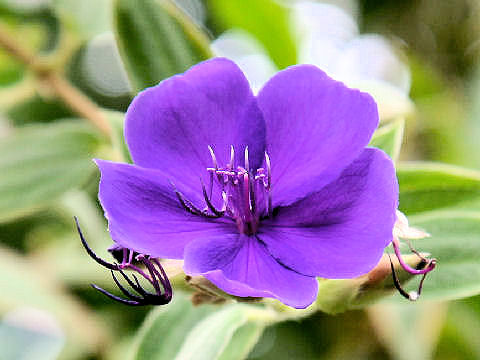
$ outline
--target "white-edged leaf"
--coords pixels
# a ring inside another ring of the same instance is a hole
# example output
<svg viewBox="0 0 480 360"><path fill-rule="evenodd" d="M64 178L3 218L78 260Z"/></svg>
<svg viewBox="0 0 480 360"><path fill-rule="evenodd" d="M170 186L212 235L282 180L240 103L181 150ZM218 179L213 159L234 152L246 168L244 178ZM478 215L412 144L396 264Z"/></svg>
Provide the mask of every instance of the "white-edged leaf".
<svg viewBox="0 0 480 360"><path fill-rule="evenodd" d="M98 135L88 125L73 121L62 121L50 124L30 126L20 129L4 138L0 139L0 174L0 221L4 221L28 214L50 204L66 191L84 185L93 173L95 166L91 159L100 142Z"/></svg>
<svg viewBox="0 0 480 360"><path fill-rule="evenodd" d="M399 163L396 170L400 188L400 194L399 209L407 215L444 208L455 207L462 207L467 208L476 204L476 209L480 210L480 172L446 164L418 162Z"/></svg>

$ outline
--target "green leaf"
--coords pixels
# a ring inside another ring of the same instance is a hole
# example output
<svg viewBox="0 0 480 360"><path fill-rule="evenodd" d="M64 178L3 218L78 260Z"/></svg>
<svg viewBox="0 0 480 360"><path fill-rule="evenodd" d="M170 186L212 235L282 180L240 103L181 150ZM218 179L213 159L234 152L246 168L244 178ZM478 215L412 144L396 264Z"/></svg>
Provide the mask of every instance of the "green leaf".
<svg viewBox="0 0 480 360"><path fill-rule="evenodd" d="M178 353L174 360L186 360L190 359L201 360L209 360L218 359L231 340L236 330L247 322L247 317L244 306L238 305L230 305L212 314L201 321L190 331Z"/></svg>
<svg viewBox="0 0 480 360"><path fill-rule="evenodd" d="M65 104L56 99L45 99L35 94L33 96L29 96L21 101L17 102L6 111L7 116L15 126L22 126L27 124L52 122L57 119L68 118L73 116L73 112L65 106Z"/></svg>
<svg viewBox="0 0 480 360"><path fill-rule="evenodd" d="M80 1L74 0L54 0L53 4L55 10L60 18L74 31L84 39L88 39L98 34L111 30L111 0L84 0Z"/></svg>
<svg viewBox="0 0 480 360"><path fill-rule="evenodd" d="M171 303L166 306L158 308L151 312L145 321L139 333L137 347L133 358L137 360L145 359L160 360L170 360L174 358L189 332L200 320L204 318L215 309L211 306L206 306L194 307L187 297L180 293L176 292Z"/></svg>
<svg viewBox="0 0 480 360"><path fill-rule="evenodd" d="M374 133L370 142L369 146L375 147L383 150L395 161L397 160L399 155L402 143L405 124L405 121L402 117L396 120L381 127Z"/></svg>
<svg viewBox="0 0 480 360"><path fill-rule="evenodd" d="M228 28L241 28L247 31L257 38L264 46L272 59L280 69L296 63L296 49L295 42L289 28L290 26L288 9L273 0L209 0L208 4L216 21Z"/></svg>
<svg viewBox="0 0 480 360"><path fill-rule="evenodd" d="M462 206L466 208L476 203L480 211L480 172L443 164L414 162L412 163L405 163L397 165L397 175L400 187L400 196L399 207L401 211L408 215L432 210L441 208Z"/></svg>
<svg viewBox="0 0 480 360"><path fill-rule="evenodd" d="M231 339L229 343L223 351L218 360L240 360L245 359L259 340L262 334L264 329L264 325L254 322L250 322L245 325L241 326L234 334Z"/></svg>
<svg viewBox="0 0 480 360"><path fill-rule="evenodd" d="M139 91L147 87L155 85L162 80L175 74L183 72L196 63L211 57L208 38L171 0L156 1L152 0L114 0L113 10L114 18L114 29L121 57L124 63L132 86L135 91Z"/></svg>
<svg viewBox="0 0 480 360"><path fill-rule="evenodd" d="M436 269L429 274L424 284L421 299L428 300L441 300L456 299L471 296L480 293L480 212L458 211L443 211L414 216L409 218L411 225L425 230L430 233L431 237L416 241L415 245L418 251L430 253L432 257L437 258L438 262ZM412 289L417 285L412 285L406 289Z"/></svg>
<svg viewBox="0 0 480 360"><path fill-rule="evenodd" d="M99 144L99 139L94 131L84 124L71 121L64 121L45 125L40 125L23 128L0 140L0 169L0 221L4 221L28 214L50 204L61 195L70 189L82 186L92 174L95 168L92 160L93 154Z"/></svg>
<svg viewBox="0 0 480 360"><path fill-rule="evenodd" d="M153 311L146 320L139 333L137 344L133 359L172 360L202 359L211 360L217 359L226 360L242 359L246 357L258 340L264 328L264 323L249 320L253 317L249 313L250 309L258 307L239 304L232 304L222 307L210 305L193 306L190 300L181 293L177 292L171 304Z"/></svg>
<svg viewBox="0 0 480 360"><path fill-rule="evenodd" d="M478 341L478 335L480 332L480 313L478 308L479 300L478 296L473 298L455 302L449 303L446 325L442 332L442 337L437 352L443 355L437 359L450 359L454 358L475 360L480 358L480 344Z"/></svg>

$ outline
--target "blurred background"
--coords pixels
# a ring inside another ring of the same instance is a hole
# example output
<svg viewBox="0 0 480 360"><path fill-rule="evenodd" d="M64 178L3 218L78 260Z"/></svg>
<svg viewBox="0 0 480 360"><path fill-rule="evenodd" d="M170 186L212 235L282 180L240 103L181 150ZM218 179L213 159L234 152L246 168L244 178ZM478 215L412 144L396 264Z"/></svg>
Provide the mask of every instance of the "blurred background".
<svg viewBox="0 0 480 360"><path fill-rule="evenodd" d="M0 0L0 359L126 359L149 308L124 308L89 288L91 281L112 291L111 275L92 262L83 250L74 228L73 215L79 217L90 245L103 257L108 258L107 247L111 244L97 199L98 173L91 159L95 157L128 161L121 139L122 114L127 108L135 92L212 54L230 57L241 66L256 92L273 73L295 63L313 63L349 85L371 92L378 102L383 123L405 118L405 133L399 159L439 161L480 170L480 0L344 0L332 1L216 0L167 0L165 8L175 12L188 33L209 46L208 54L183 46L168 19L158 18L163 27L138 28L125 20L134 12L127 2L116 1L117 13L113 13L111 0ZM416 304L384 301L368 308L330 315L319 312L300 321L287 321L266 329L248 359L480 359L480 296L445 302L420 302ZM123 65L119 52L141 51L142 46L165 55L153 67L139 55ZM138 31L144 39L140 45L133 39ZM140 68L135 81L126 74ZM202 31L190 34L189 24ZM182 63L170 53L189 60ZM143 1L130 5L143 7ZM125 39L117 45L115 37Z"/></svg>

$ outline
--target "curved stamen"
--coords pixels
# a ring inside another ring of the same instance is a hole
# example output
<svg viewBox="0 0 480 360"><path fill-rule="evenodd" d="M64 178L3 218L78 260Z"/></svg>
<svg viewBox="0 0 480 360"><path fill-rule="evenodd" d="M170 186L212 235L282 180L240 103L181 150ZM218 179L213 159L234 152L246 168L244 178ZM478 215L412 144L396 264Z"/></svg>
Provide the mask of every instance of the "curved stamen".
<svg viewBox="0 0 480 360"><path fill-rule="evenodd" d="M78 218L75 215L74 218L76 225L81 241L83 245L90 257L96 261L99 264L111 270L118 270L119 268L118 264L113 264L108 262L97 256L89 246L84 237L79 224Z"/></svg>
<svg viewBox="0 0 480 360"><path fill-rule="evenodd" d="M205 201L209 210L213 212L216 217L221 217L223 216L225 211L219 210L213 205L208 195L204 184L202 179L200 178L202 186L202 190L204 198Z"/></svg>
<svg viewBox="0 0 480 360"><path fill-rule="evenodd" d="M182 193L175 189L174 191L179 201L184 208L188 212L194 215L202 215L203 212L199 209L189 202L187 203L188 200L185 199Z"/></svg>
<svg viewBox="0 0 480 360"><path fill-rule="evenodd" d="M157 266L159 270L160 268L161 275L158 270L154 266L154 271L156 272L158 277L162 283L165 292L170 293L172 293L172 288L165 271L158 260L159 259L153 258L152 260Z"/></svg>
<svg viewBox="0 0 480 360"><path fill-rule="evenodd" d="M92 287L98 291L102 293L111 299L126 305L133 306L139 306L146 305L141 302L133 300L128 300L112 294L104 289L94 284L91 284Z"/></svg>
<svg viewBox="0 0 480 360"><path fill-rule="evenodd" d="M184 209L188 212L194 215L198 215L209 218L218 218L217 214L210 214L197 208L194 204L185 198L183 194L179 191L175 189L174 191L179 201ZM205 195L206 193L206 189L204 193Z"/></svg>
<svg viewBox="0 0 480 360"><path fill-rule="evenodd" d="M80 228L78 219L74 217L78 232L82 243L88 254L99 264L109 269L112 275L113 280L122 293L127 297L126 299L119 297L94 284L90 285L95 289L110 298L123 304L134 306L147 305L163 305L169 303L172 297L172 288L167 276L163 268L158 260L150 258L148 255L140 254L136 256L137 260L141 261L148 271L149 275L145 273L142 269L132 264L134 251L130 249L122 249L123 257L121 265L110 263L97 256L89 246ZM133 270L145 278L155 289L154 293L146 291L140 284L136 276L132 273L135 283L126 275L123 269ZM127 282L129 286L137 292L140 296L134 294L125 288L119 281L115 275L114 271L118 271Z"/></svg>
<svg viewBox="0 0 480 360"><path fill-rule="evenodd" d="M390 254L387 254L389 258L390 262L390 264L394 285L398 292L404 297L409 300L412 300L409 293L406 292L402 287L396 274L392 260Z"/></svg>
<svg viewBox="0 0 480 360"><path fill-rule="evenodd" d="M394 247L395 254L399 261L399 262L403 269L411 274L416 275L420 275L425 274L433 270L436 266L437 261L436 259L432 259L428 260L428 264L427 265L424 269L420 270L414 269L404 262L404 260L400 252L399 244L398 239L394 237L392 243L393 249ZM425 259L421 258L424 260L427 260Z"/></svg>
<svg viewBox="0 0 480 360"><path fill-rule="evenodd" d="M420 296L423 288L423 284L428 272L423 273L423 275L419 284L417 291L406 292L402 287L398 278L392 261L391 256L388 252L387 254L389 258L392 275L392 280L393 278L394 285L398 292L405 298L411 301L417 301Z"/></svg>
<svg viewBox="0 0 480 360"><path fill-rule="evenodd" d="M137 301L141 301L142 299L141 297L137 296L130 292L124 287L121 284L116 277L113 271L111 269L111 274L114 281L117 286L122 292L124 295L133 300ZM122 274L127 281L130 281L126 275L122 272Z"/></svg>

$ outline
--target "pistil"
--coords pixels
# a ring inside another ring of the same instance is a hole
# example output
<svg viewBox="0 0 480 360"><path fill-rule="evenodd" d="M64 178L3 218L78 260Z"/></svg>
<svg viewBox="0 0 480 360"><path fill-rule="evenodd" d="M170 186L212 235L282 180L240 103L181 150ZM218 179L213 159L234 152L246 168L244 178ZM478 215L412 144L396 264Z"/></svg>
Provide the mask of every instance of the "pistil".
<svg viewBox="0 0 480 360"><path fill-rule="evenodd" d="M235 167L234 161L235 157L235 149L231 145L230 160L224 167L220 166L216 155L212 147L208 146L213 166L206 169L210 176L210 182L208 189L200 178L205 205L203 210L196 206L179 191L175 189L177 197L185 210L193 214L210 218L216 218L227 216L236 222L239 232L251 235L256 234L261 216L270 216L272 211L272 203L270 191L271 187L271 175L270 158L265 152L265 168L251 169L250 164L248 146L244 152L244 167L240 166ZM214 188L220 191L222 202L221 209L215 206L212 200Z"/></svg>

